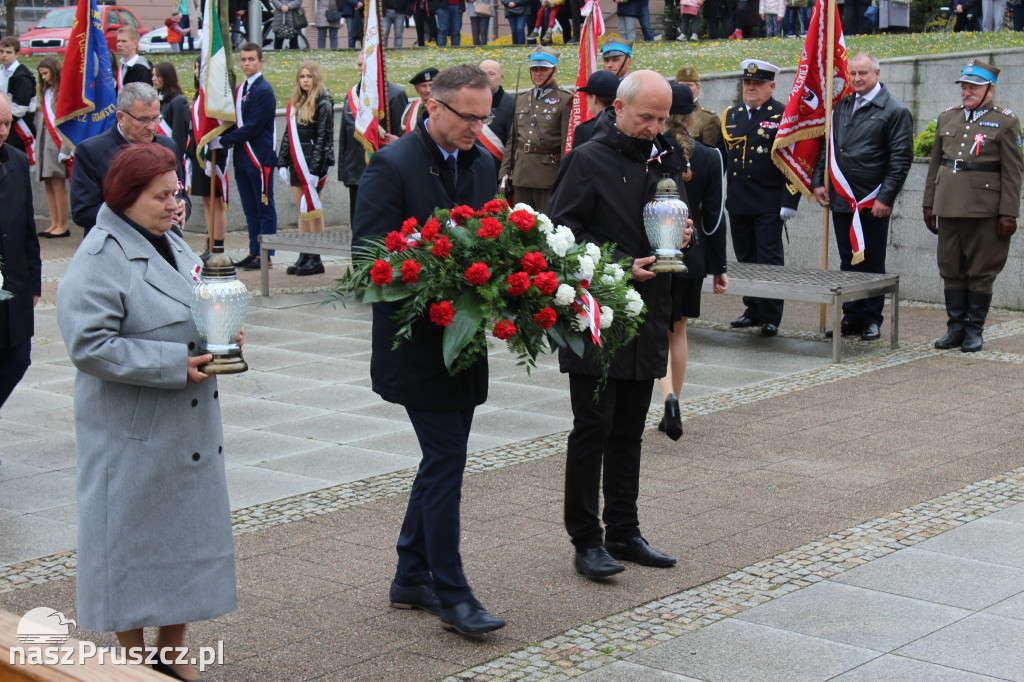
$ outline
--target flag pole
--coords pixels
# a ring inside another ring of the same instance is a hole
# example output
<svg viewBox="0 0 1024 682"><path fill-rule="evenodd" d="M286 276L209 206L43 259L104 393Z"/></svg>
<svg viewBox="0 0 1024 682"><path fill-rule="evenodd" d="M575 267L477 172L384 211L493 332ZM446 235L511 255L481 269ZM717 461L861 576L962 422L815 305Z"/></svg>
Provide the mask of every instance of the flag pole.
<svg viewBox="0 0 1024 682"><path fill-rule="evenodd" d="M210 178L209 186L210 196L209 210L206 215L208 245L208 252L211 253L214 245L214 230L216 206L216 173L217 165L216 150L210 150L210 160L213 170L213 174Z"/></svg>
<svg viewBox="0 0 1024 682"><path fill-rule="evenodd" d="M825 119L824 123L825 157L825 169L823 183L826 194L830 189L830 176L829 169L831 161L830 157L834 76L834 53L836 0L828 0L828 14L825 80ZM829 231L830 211L827 206L823 212L822 225L822 250L821 261L823 270L828 270ZM819 322L820 330L823 334L826 328L827 304L822 303L820 307L820 317ZM833 330L833 334L838 334L840 330Z"/></svg>

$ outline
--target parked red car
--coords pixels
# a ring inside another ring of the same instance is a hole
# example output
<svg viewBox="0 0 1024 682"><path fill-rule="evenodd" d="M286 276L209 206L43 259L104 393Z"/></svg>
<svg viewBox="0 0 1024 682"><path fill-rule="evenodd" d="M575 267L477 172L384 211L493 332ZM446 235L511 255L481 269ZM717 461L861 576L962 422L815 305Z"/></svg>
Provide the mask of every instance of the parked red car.
<svg viewBox="0 0 1024 682"><path fill-rule="evenodd" d="M20 55L46 54L55 54L64 55L77 10L76 6L58 8L48 11L37 24L20 37ZM99 9L102 15L102 24L109 49L116 53L117 30L124 25L135 27L141 36L147 31L132 11L127 8L100 4Z"/></svg>

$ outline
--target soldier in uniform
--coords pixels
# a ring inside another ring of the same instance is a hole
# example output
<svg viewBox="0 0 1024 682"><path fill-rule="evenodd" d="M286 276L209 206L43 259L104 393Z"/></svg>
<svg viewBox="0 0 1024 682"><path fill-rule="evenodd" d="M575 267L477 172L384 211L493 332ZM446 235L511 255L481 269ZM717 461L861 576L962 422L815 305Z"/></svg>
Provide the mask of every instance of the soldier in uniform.
<svg viewBox="0 0 1024 682"><path fill-rule="evenodd" d="M430 98L432 83L439 72L435 67L428 67L414 75L409 83L413 85L420 97L409 102L401 116L401 123L403 134L413 131L421 119L426 118L427 114L426 103Z"/></svg>
<svg viewBox="0 0 1024 682"><path fill-rule="evenodd" d="M726 208L729 214L734 250L738 263L785 265L782 237L784 221L795 215L800 196L796 187L788 183L783 173L773 164L770 153L784 110L784 105L772 97L779 68L761 60L748 59L741 63L743 78L743 103L727 108L723 115L722 133L727 150L726 170L727 186ZM783 310L783 300L745 297L746 311L730 324L734 328L761 326L761 336L773 336L777 334Z"/></svg>
<svg viewBox="0 0 1024 682"><path fill-rule="evenodd" d="M572 95L559 89L555 80L559 53L548 47L540 46L530 54L530 75L534 86L531 90L518 94L516 98L512 129L505 147L499 174L505 193L514 195L516 201L526 203L538 211L546 213L549 200L563 154L571 112Z"/></svg>
<svg viewBox="0 0 1024 682"><path fill-rule="evenodd" d="M701 76L695 67L686 65L680 68L676 75L676 82L686 85L692 90L694 102L697 106L692 115L691 129L687 130L693 138L711 147L717 147L721 137L721 120L717 113L699 104L699 98L701 91Z"/></svg>
<svg viewBox="0 0 1024 682"><path fill-rule="evenodd" d="M976 59L963 68L959 78L961 105L951 107L938 116L936 132L923 199L923 213L926 227L938 236L937 257L939 272L943 280L948 321L946 334L934 343L937 349L960 347L962 352L976 352L982 348L982 332L992 298L994 282L1007 260L1011 237L1016 231L1024 168L1020 119L1011 111L994 106L993 100L999 69Z"/></svg>
<svg viewBox="0 0 1024 682"><path fill-rule="evenodd" d="M621 39L613 39L606 42L602 47L602 55L604 70L614 73L620 81L630 73L632 64L632 52L634 41Z"/></svg>

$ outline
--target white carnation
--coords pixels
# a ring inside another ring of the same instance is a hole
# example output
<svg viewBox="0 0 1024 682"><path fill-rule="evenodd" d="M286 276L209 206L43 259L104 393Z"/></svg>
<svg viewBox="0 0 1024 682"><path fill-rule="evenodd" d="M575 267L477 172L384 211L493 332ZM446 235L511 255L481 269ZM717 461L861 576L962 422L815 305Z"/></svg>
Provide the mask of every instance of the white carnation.
<svg viewBox="0 0 1024 682"><path fill-rule="evenodd" d="M535 218L538 229L545 234L551 234L554 230L554 225L545 214L537 214Z"/></svg>
<svg viewBox="0 0 1024 682"><path fill-rule="evenodd" d="M536 216L537 214L532 207L525 203L519 202L511 208L512 212L520 210L524 210Z"/></svg>
<svg viewBox="0 0 1024 682"><path fill-rule="evenodd" d="M600 311L600 318L599 325L600 329L606 329L611 326L614 318L614 313L611 307L605 306L601 306Z"/></svg>
<svg viewBox="0 0 1024 682"><path fill-rule="evenodd" d="M624 276L624 271L618 264L610 263L604 267L601 281L606 284L613 284L622 280Z"/></svg>
<svg viewBox="0 0 1024 682"><path fill-rule="evenodd" d="M600 262L601 256L601 249L597 245L588 242L585 247L586 254L592 259L594 263Z"/></svg>
<svg viewBox="0 0 1024 682"><path fill-rule="evenodd" d="M554 303L559 306L567 306L575 299L575 288L566 284L560 284L557 289L554 296Z"/></svg>
<svg viewBox="0 0 1024 682"><path fill-rule="evenodd" d="M578 259L578 266L579 270L578 275L579 279L591 281L593 278L596 265L589 255L581 255Z"/></svg>
<svg viewBox="0 0 1024 682"><path fill-rule="evenodd" d="M547 245L560 257L564 258L567 252L575 242L572 238L567 239L563 232L557 231L546 235Z"/></svg>
<svg viewBox="0 0 1024 682"><path fill-rule="evenodd" d="M582 314L577 314L574 321L574 326L577 331L584 331L588 330L590 325L590 321L588 317Z"/></svg>
<svg viewBox="0 0 1024 682"><path fill-rule="evenodd" d="M635 317L641 313L644 305L640 294L631 288L626 291L625 296L628 302L625 307L627 312L631 317Z"/></svg>

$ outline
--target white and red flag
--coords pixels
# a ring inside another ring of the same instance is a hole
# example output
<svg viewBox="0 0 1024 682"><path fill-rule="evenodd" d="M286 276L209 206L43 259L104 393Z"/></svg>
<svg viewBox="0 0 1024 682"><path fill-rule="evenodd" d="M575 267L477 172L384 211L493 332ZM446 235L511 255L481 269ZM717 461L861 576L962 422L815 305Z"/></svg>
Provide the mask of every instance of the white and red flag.
<svg viewBox="0 0 1024 682"><path fill-rule="evenodd" d="M379 149L383 142L384 130L380 127L385 118L385 109L387 105L387 84L383 49L380 44L380 9L378 0L368 0L365 5L365 27L363 39L364 68L361 76L360 85L355 103L355 137L363 144L368 156Z"/></svg>
<svg viewBox="0 0 1024 682"><path fill-rule="evenodd" d="M578 88L585 87L591 74L604 67L598 53L598 39L605 31L602 12L597 0L588 0L581 11L585 19L579 42L579 65L576 83L576 91L573 96L570 118L564 151L566 155L572 148L575 128L590 119L592 115L586 105L585 93L580 92Z"/></svg>

